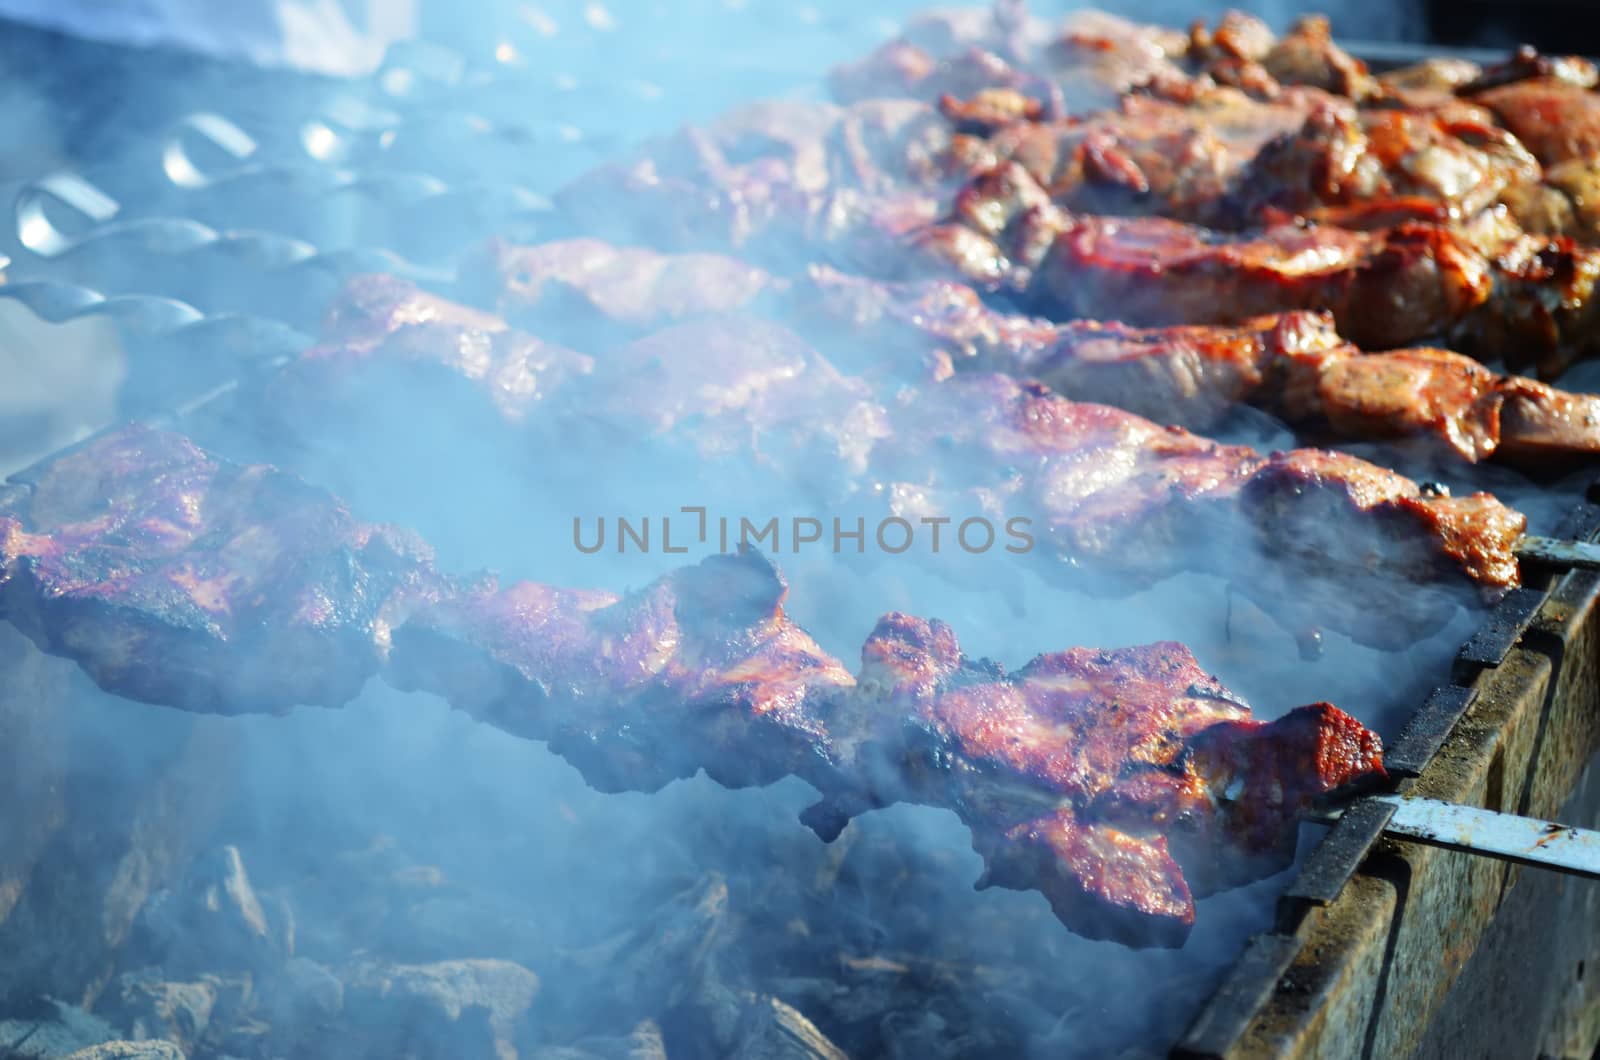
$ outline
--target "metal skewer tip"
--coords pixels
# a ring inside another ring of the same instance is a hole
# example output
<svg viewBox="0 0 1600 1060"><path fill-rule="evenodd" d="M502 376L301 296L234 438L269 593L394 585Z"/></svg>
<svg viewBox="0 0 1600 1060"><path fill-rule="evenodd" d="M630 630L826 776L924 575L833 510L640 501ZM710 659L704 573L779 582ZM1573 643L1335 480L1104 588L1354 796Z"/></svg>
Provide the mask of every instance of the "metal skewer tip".
<svg viewBox="0 0 1600 1060"><path fill-rule="evenodd" d="M1600 542L1563 540L1536 536L1525 536L1516 543L1515 552L1519 560L1539 565L1567 569L1600 570Z"/></svg>
<svg viewBox="0 0 1600 1060"><path fill-rule="evenodd" d="M1600 832L1426 798L1382 794L1368 799L1396 807L1384 830L1391 837L1593 879L1600 879ZM1307 816L1318 823L1330 823L1340 817L1342 809L1322 810Z"/></svg>

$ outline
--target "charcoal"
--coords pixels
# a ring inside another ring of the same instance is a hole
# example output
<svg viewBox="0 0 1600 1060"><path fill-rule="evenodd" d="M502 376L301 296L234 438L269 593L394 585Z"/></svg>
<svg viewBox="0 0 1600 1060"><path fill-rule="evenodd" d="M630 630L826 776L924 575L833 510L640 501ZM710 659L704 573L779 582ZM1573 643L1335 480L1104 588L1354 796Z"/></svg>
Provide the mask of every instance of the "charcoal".
<svg viewBox="0 0 1600 1060"><path fill-rule="evenodd" d="M122 1040L99 1044L72 1053L63 1060L186 1060L185 1054L171 1043L162 1041L132 1041Z"/></svg>
<svg viewBox="0 0 1600 1060"><path fill-rule="evenodd" d="M639 1023L630 1034L624 1037L585 1037L570 1047L552 1047L534 1052L535 1060L667 1060L668 1056L661 1027L653 1020L644 1020Z"/></svg>
<svg viewBox="0 0 1600 1060"><path fill-rule="evenodd" d="M12 656L18 639L7 630L0 648L0 771L12 763L5 737L17 737L23 793L16 803L6 799L9 777L0 781L0 804L25 808L1 816L27 819L0 825L0 843L14 836L17 846L0 845L0 997L46 995L89 1007L116 972L148 962L123 960L137 914L152 893L176 879L216 820L219 790L225 789L238 733L173 711L139 708L97 693L64 673L29 647Z"/></svg>
<svg viewBox="0 0 1600 1060"><path fill-rule="evenodd" d="M365 1046L363 1056L413 1056L454 1060L465 1057L516 1056L513 1041L539 989L539 978L523 967L502 960L474 959L420 964L395 964L365 960L345 970L345 1017L339 1030L356 1034Z"/></svg>
<svg viewBox="0 0 1600 1060"><path fill-rule="evenodd" d="M158 1039L170 1042L190 1052L208 1029L218 1002L220 984L213 976L190 982L172 982L161 980L159 969L148 969L140 972L123 974L98 1008L100 1014L139 1040Z"/></svg>
<svg viewBox="0 0 1600 1060"><path fill-rule="evenodd" d="M0 1056L10 1060L52 1060L112 1039L115 1032L109 1023L74 1006L49 999L40 999L5 1018L0 1018Z"/></svg>
<svg viewBox="0 0 1600 1060"><path fill-rule="evenodd" d="M686 1004L667 1018L670 1049L692 1055L715 1055L751 1060L840 1060L846 1055L798 1009L776 997L746 988L730 969L737 967L731 945L723 947L703 972Z"/></svg>
<svg viewBox="0 0 1600 1060"><path fill-rule="evenodd" d="M270 920L250 881L238 848L224 845L199 857L176 888L153 895L139 919L139 938L161 961L170 975L228 971L250 971L274 967L289 954L292 932L288 925Z"/></svg>
<svg viewBox="0 0 1600 1060"><path fill-rule="evenodd" d="M263 1009L273 1023L281 1024L319 1023L336 1017L344 1007L344 984L323 964L301 957L297 957L285 962L280 974L264 987Z"/></svg>
<svg viewBox="0 0 1600 1060"><path fill-rule="evenodd" d="M635 1020L654 1016L683 1002L694 988L725 925L728 902L728 885L722 876L711 873L699 883L677 895L642 920L640 928L570 956L559 978L565 987L556 1006L572 1013L590 1010L598 998L613 1018Z"/></svg>
<svg viewBox="0 0 1600 1060"><path fill-rule="evenodd" d="M440 960L467 952L525 963L549 952L545 933L529 922L527 910L489 895L475 892L458 894L432 894L410 903L395 913L382 937L387 949L409 960Z"/></svg>

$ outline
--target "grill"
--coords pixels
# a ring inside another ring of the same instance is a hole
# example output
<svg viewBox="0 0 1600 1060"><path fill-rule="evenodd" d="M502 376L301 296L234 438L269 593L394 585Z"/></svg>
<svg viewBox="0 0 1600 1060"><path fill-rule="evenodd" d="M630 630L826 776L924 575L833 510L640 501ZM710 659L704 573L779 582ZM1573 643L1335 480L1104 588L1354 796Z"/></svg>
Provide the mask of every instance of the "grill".
<svg viewBox="0 0 1600 1060"><path fill-rule="evenodd" d="M108 166L39 176L18 191L14 240L0 293L51 324L102 316L116 322L129 358L129 378L119 394L119 415L204 434L230 419L238 395L251 393L310 342L322 310L344 276L379 270L435 286L449 284L461 252L492 235L532 241L564 234L545 196L564 179L620 152L640 128L616 128L618 111L657 106L639 126L660 128L709 112L716 100L687 97L655 105L647 78L612 85L557 121L527 121L526 98L588 92L524 67L512 50L481 64L437 48L398 48L370 85L316 91L294 120L247 130L223 112L195 112ZM1600 1040L1600 964L1600 900L1588 885L1494 861L1383 838L1389 810L1373 801L1361 804L1306 849L1291 880L1253 889L1244 903L1277 902L1273 916L1244 913L1217 944L1229 952L1201 969L1207 991L1177 991L1161 1048L1181 1057L1520 1054L1588 1056ZM1531 577L1473 627L1452 627L1431 649L1467 637L1447 666L1419 666L1404 692L1408 717L1384 759L1407 793L1578 825L1600 822L1600 785L1588 767L1600 740L1599 574L1556 570ZM219 725L186 719L151 722L173 734L161 782L127 816L129 834L168 811L186 818L180 834L146 852L151 880L178 876L216 815L196 806L244 752ZM18 746L62 746L72 725L36 702L79 703L98 694L6 631L0 640L7 675L0 702ZM1540 518L1549 536L1582 542L1600 539L1600 487L1579 476L1508 497ZM12 773L13 797L46 804L32 824L6 837L20 866L49 854L51 814L68 812L49 780L61 763L43 755ZM703 928L721 895L712 883L656 915ZM1062 1047L1075 1014L1052 1015L1056 1035L1029 1043L1043 1052ZM737 70L732 84L770 85L786 72ZM1415 58L1400 48L1372 45L1374 65ZM82 969L90 999L106 987L90 956ZM2 490L27 489L31 467L16 466ZM640 946L641 961L672 961L683 953ZM776 1021L802 1037L806 1030L780 1011ZM1140 970L1106 957L1118 977ZM6 911L7 877L0 872L0 912ZM1175 981L1182 963L1160 966Z"/></svg>

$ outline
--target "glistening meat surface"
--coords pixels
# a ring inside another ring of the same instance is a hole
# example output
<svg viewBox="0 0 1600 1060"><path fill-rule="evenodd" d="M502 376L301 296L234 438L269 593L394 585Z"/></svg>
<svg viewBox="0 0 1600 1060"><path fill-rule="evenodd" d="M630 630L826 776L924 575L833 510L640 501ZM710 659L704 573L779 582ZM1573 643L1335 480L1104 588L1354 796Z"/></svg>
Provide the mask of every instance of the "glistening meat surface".
<svg viewBox="0 0 1600 1060"><path fill-rule="evenodd" d="M1532 363L1545 377L1555 376L1574 360L1592 353L1600 341L1594 295L1600 252L1564 238L1541 238L1504 230L1502 214L1489 213L1472 233L1444 225L1408 222L1367 232L1314 224L1278 224L1250 234L1232 234L1161 218L1111 218L1062 212L1022 166L1006 162L982 176L983 210L957 210L954 220L920 233L917 239L927 258L981 288L1006 292L1033 313L1057 319L1110 317L1132 325L1237 324L1259 315L1299 309L1328 309L1344 335L1364 349L1392 349L1442 337L1467 352L1504 355L1515 369Z"/></svg>
<svg viewBox="0 0 1600 1060"><path fill-rule="evenodd" d="M1493 597L1519 579L1512 549L1525 520L1487 495L1475 495L1467 515L1449 498L1426 496L1415 482L1357 459L1308 449L1286 454L1280 466L1245 446L1228 446L1103 405L1072 401L1039 385L981 371L898 390L878 403L784 329L739 318L703 318L600 356L597 371L545 403L527 429L538 437L558 438L567 451L604 453L611 483L626 483L630 499L661 477L650 460L662 445L702 461L715 456L721 482L766 499L774 488L789 503L820 496L845 517L961 520L982 515L1000 526L1016 516L1030 519L1039 541L1025 561L1069 588L1116 595L1190 569L1219 574L1255 597L1292 629L1327 627L1380 647L1397 648L1440 627L1462 605ZM301 366L291 366L274 392L272 410L280 417L309 402L319 413L297 419L301 430L343 420L338 405L368 403L379 376L346 395L325 385L325 362L338 360L336 344L320 352L308 385ZM1335 530L1326 553L1315 557L1278 540L1320 520ZM363 362L381 372L383 333L395 316L385 313L356 344ZM420 314L439 321L455 311L436 297L415 293ZM1021 323L1006 344L1025 349L1035 331ZM402 357L389 364L403 379L412 369ZM416 387L384 388L416 401ZM627 455L636 451L645 462L630 473ZM936 327L937 313L923 313L920 326ZM1278 565L1260 570L1263 549ZM378 458L368 445L359 461Z"/></svg>
<svg viewBox="0 0 1600 1060"><path fill-rule="evenodd" d="M1062 323L993 310L967 285L946 281L891 283L850 276L819 266L795 295L806 319L836 318L880 358L897 363L904 378L920 378L941 355L956 370L996 371L1044 382L1068 398L1105 404L1200 431L1214 426L1241 402L1265 409L1314 439L1411 441L1467 462L1498 458L1530 465L1600 454L1600 397L1566 392L1530 379L1500 375L1462 354L1427 347L1366 354L1338 333L1331 315L1303 311L1256 318L1234 326L1203 325L1139 328L1115 321L1085 320Z"/></svg>
<svg viewBox="0 0 1600 1060"><path fill-rule="evenodd" d="M1179 945L1194 922L1193 895L1246 882L1288 864L1299 814L1317 797L1383 776L1378 738L1329 704L1313 704L1263 724L1177 643L1109 651L1077 649L1041 656L1015 672L965 656L944 624L891 613L863 646L861 672L854 677L783 613L786 584L773 566L756 553L714 555L627 595L439 576L421 542L354 519L335 498L271 467L230 465L174 434L134 427L101 437L45 467L0 509L0 608L45 650L77 661L108 691L195 711L283 711L305 701L339 706L377 673L399 687L431 690L479 719L522 737L546 741L603 791L648 791L702 769L726 785L763 784L796 773L824 794L806 821L829 839L855 814L902 800L953 810L971 831L990 885L1040 890L1070 929L1140 945Z"/></svg>

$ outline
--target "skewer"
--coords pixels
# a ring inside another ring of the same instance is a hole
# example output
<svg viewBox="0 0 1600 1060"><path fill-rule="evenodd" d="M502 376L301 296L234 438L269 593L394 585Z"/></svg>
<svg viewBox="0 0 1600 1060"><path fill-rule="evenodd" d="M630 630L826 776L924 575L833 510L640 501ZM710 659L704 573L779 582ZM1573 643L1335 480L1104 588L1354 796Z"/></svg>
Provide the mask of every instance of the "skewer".
<svg viewBox="0 0 1600 1060"><path fill-rule="evenodd" d="M1529 535L1520 539L1514 550L1519 560L1545 567L1565 569L1600 570L1600 542L1563 540Z"/></svg>
<svg viewBox="0 0 1600 1060"><path fill-rule="evenodd" d="M1567 826L1558 823L1425 798L1393 794L1368 797L1359 801L1382 803L1395 808L1384 832L1394 838L1592 879L1600 879L1600 831ZM1334 824L1350 807L1313 811L1306 819L1323 824Z"/></svg>

